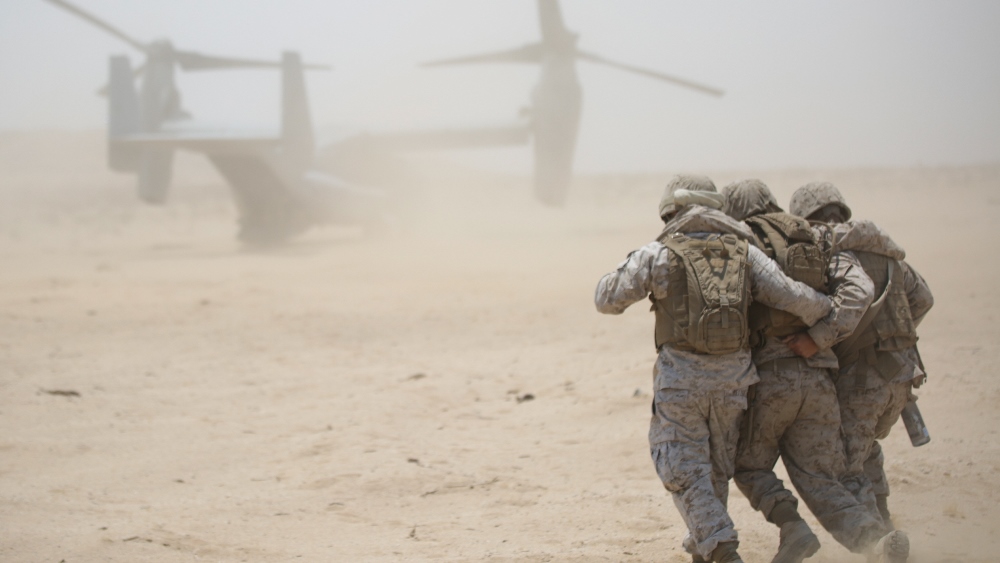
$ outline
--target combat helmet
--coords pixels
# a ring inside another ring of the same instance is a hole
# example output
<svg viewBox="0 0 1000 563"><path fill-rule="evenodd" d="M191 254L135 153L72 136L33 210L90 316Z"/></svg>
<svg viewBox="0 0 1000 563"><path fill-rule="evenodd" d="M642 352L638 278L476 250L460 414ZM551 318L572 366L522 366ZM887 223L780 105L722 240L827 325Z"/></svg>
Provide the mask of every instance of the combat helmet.
<svg viewBox="0 0 1000 563"><path fill-rule="evenodd" d="M844 214L844 220L850 219L852 213L838 189L830 182L812 182L801 187L794 192L791 198L789 210L791 214L805 218L826 206L831 204L839 206Z"/></svg>
<svg viewBox="0 0 1000 563"><path fill-rule="evenodd" d="M726 185L722 190L722 194L725 198L725 203L722 210L731 217L739 221L743 221L752 216L767 213L779 212L783 211L768 187L760 179L746 179Z"/></svg>
<svg viewBox="0 0 1000 563"><path fill-rule="evenodd" d="M677 175L672 178L667 185L659 205L659 214L661 218L678 210L674 202L674 194L679 190L710 192L717 193L717 189L712 180L705 176L695 175Z"/></svg>

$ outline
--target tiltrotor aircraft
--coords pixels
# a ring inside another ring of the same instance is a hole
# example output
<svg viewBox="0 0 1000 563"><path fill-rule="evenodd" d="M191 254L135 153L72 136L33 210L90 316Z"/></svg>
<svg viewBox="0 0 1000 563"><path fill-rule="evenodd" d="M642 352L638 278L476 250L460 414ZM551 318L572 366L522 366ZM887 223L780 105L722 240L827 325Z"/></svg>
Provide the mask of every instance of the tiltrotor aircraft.
<svg viewBox="0 0 1000 563"><path fill-rule="evenodd" d="M315 144L304 79L304 68L328 68L302 64L298 55L287 51L280 62L214 56L177 49L167 39L143 44L104 21L63 0L47 0L110 33L146 55L145 63L134 70L127 56L111 56L109 84L101 91L108 95L108 161L111 169L136 175L139 199L152 204L164 204L168 194L175 150L184 149L205 154L232 189L240 216L240 238L250 244L265 244L283 241L316 223L337 222L370 224L380 221L381 192L353 185L314 168ZM174 74L177 68L187 71L212 70L232 68L280 68L282 77L281 131L271 135L246 134L233 129L217 131L200 128L182 108ZM141 79L141 86L137 91L135 79Z"/></svg>
<svg viewBox="0 0 1000 563"><path fill-rule="evenodd" d="M534 139L534 187L537 198L546 204L558 206L565 202L572 175L572 168L581 112L581 88L576 69L576 61L581 60L604 65L635 73L716 96L724 94L721 90L665 74L611 61L599 55L577 48L578 35L565 28L558 0L537 0L542 41L505 51L430 62L424 66L438 66L477 63L535 63L541 66L540 78L533 92L531 106L526 113L529 120L524 127ZM450 140L467 143L471 146L490 145L488 132L482 130L480 135L473 137L441 134L427 138L422 146L417 135L401 140L400 145L421 148L436 144L443 146ZM518 137L513 130L497 130L493 137L497 144L515 142L528 136Z"/></svg>

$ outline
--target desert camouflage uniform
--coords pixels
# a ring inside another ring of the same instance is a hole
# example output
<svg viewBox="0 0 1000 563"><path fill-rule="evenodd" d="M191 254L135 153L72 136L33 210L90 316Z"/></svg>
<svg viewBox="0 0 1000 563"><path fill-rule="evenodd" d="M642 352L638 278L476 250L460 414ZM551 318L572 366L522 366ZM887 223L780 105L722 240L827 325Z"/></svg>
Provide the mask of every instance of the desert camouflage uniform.
<svg viewBox="0 0 1000 563"><path fill-rule="evenodd" d="M925 376L915 346L900 351L877 352L891 357L891 363L900 366L896 374L888 380L861 360L842 368L836 385L841 409L841 420L844 433L847 464L844 483L859 500L874 509L876 495L889 495L889 486L884 471L884 456L878 441L885 438L897 421L910 396L914 380ZM901 261L904 288L914 323L916 327L933 305L933 298L928 286L921 276L905 262ZM863 381L859 385L859 376Z"/></svg>
<svg viewBox="0 0 1000 563"><path fill-rule="evenodd" d="M746 388L758 380L749 349L722 355L705 355L660 346L654 371L654 402L649 434L651 453L657 472L688 527L689 533L684 542L687 551L710 561L712 552L721 542L737 541L737 533L727 511L728 481L733 472L739 427L746 404ZM595 289L595 305L601 313L620 314L629 306L652 294L656 299L666 299L670 251L659 242L652 242L631 253L618 269L602 278ZM774 262L756 248L749 247L751 297L772 307L790 312L812 325L831 309L829 298L785 276ZM703 233L732 233L749 239L751 234L748 228L717 211L699 206L689 206L667 224L666 232Z"/></svg>
<svg viewBox="0 0 1000 563"><path fill-rule="evenodd" d="M844 223L833 224L821 223L812 223L812 228L819 238L827 238L833 241L833 249L871 252L897 260L902 260L906 257L904 249L893 241L886 232L870 220L850 220Z"/></svg>
<svg viewBox="0 0 1000 563"><path fill-rule="evenodd" d="M840 367L836 386L840 405L847 463L843 482L848 489L875 514L879 514L874 495L889 495L889 490L884 471L884 455L877 441L887 436L892 426L898 419L910 395L914 380L925 377L915 346L901 350L877 353L885 358L885 363L899 367L895 374L886 379L863 360ZM921 276L902 260L901 248L865 249L897 261L903 272L903 284L914 327L918 326L933 304L933 298L928 286ZM807 217L826 205L838 205L844 213L845 220L850 218L852 212L833 183L809 183L793 193L789 212L802 217ZM878 238L880 229L870 222L856 222L865 224L864 231L857 233L861 240L871 241ZM828 229L841 229L842 225L827 225ZM840 244L850 247L849 241L841 239Z"/></svg>
<svg viewBox="0 0 1000 563"><path fill-rule="evenodd" d="M814 326L822 329L808 331L822 351L808 359L798 358L779 340L767 343L760 353L761 361L755 360L761 380L754 389L738 457L734 480L754 508L769 516L776 503L787 501L797 504L795 497L776 476L773 468L780 454L792 483L821 525L831 533L837 541L852 551L859 552L886 533L882 524L840 481L846 466L838 400L830 370L836 370L836 357L830 358L830 346L834 343L828 338L816 338L821 334L832 334L839 340L847 336L860 319L872 298L872 284L850 253L837 253L828 270L836 310ZM779 346L784 348L783 354L776 351Z"/></svg>
<svg viewBox="0 0 1000 563"><path fill-rule="evenodd" d="M734 480L753 508L760 511L770 520L773 507L782 502L798 503L794 494L787 490L773 470L780 454L793 485L821 524L843 545L854 552L861 552L886 532L882 523L840 483L846 466L838 401L831 371L839 366L831 347L851 334L873 299L874 285L851 252L836 252L827 265L827 291L834 301L833 311L806 331L821 350L808 359L800 358L777 337L761 336L765 340L754 349L752 356L761 380L750 393L750 405L741 435ZM725 187L727 213L740 220L759 214L781 211L769 189L759 181L749 180ZM871 228L854 229L844 224L835 235L831 229L814 229L817 239L831 245L845 240L854 244L870 243Z"/></svg>

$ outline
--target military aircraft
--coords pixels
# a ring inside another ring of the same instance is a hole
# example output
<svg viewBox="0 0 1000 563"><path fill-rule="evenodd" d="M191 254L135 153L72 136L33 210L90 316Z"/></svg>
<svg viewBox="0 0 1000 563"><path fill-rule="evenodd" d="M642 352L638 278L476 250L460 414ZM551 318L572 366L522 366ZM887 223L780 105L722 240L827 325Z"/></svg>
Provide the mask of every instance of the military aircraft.
<svg viewBox="0 0 1000 563"><path fill-rule="evenodd" d="M113 56L110 60L110 81L100 92L108 96L108 163L113 170L136 174L138 195L145 203L162 204L167 200L175 151L181 149L204 153L231 187L239 211L240 239L251 244L279 243L316 223L333 222L376 224L381 220L382 192L352 184L315 168L315 145L303 69L328 69L318 65L303 65L297 53L285 52L280 62L215 56L175 48L168 39L142 43L100 19L63 0L47 0L110 33L146 55L145 62L134 70L127 56ZM183 108L174 75L177 68L187 71L214 70L232 68L280 68L282 77L281 131L265 135L246 133L234 128L215 130L199 126ZM135 78L141 78L141 89L135 86Z"/></svg>
<svg viewBox="0 0 1000 563"><path fill-rule="evenodd" d="M576 61L581 60L604 65L649 77L715 96L723 95L722 90L662 73L616 62L577 48L578 34L566 29L558 0L537 0L541 33L541 41L505 51L429 62L423 66L438 66L480 63L532 63L541 65L540 78L533 92L531 106L524 112L529 120L523 126L504 129L471 131L464 135L459 132L440 132L423 137L416 134L404 137L396 136L391 140L398 146L406 148L426 148L510 144L527 139L529 133L534 139L534 188L537 199L549 205L556 206L564 205L572 176L572 168L581 112L581 88L576 69ZM524 135L517 135L519 129L524 131Z"/></svg>

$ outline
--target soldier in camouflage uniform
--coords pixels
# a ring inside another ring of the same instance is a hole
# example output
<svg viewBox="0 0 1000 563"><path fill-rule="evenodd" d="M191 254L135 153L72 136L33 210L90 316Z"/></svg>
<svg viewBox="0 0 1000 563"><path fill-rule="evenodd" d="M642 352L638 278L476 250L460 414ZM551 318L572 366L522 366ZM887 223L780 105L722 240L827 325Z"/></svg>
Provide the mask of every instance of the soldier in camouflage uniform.
<svg viewBox="0 0 1000 563"><path fill-rule="evenodd" d="M654 369L654 402L649 434L651 454L658 474L689 529L683 545L695 562L740 563L737 533L727 511L728 481L733 474L739 428L746 407L747 388L758 380L747 341L746 311L751 299L798 316L809 325L826 316L832 307L828 298L805 285L788 278L765 254L746 242L753 236L749 228L717 210L723 202L710 179L680 175L669 182L659 210L666 225L659 238L631 253L619 267L599 280L595 294L595 305L602 314L621 314L629 305L649 297L656 313L655 338L658 354Z"/></svg>
<svg viewBox="0 0 1000 563"><path fill-rule="evenodd" d="M878 516L872 514L840 481L845 471L844 447L840 434L840 412L831 372L839 366L831 346L849 337L873 299L873 284L851 252L840 250L845 242L858 245L862 236L870 236L873 225L843 225L836 234L830 229L812 229L806 220L784 213L766 185L758 180L745 180L722 189L727 201L723 210L735 219L746 222L753 230L755 244L777 262L789 276L831 296L834 310L810 328L797 319L759 304L751 306L750 319L753 360L761 380L750 392L750 403L739 446L734 480L755 509L780 528L780 546L772 563L799 563L819 550L819 541L797 511L797 500L772 470L780 454L794 486L822 525L843 545L855 553L870 552L878 540L888 532ZM882 246L895 244L886 238Z"/></svg>
<svg viewBox="0 0 1000 563"><path fill-rule="evenodd" d="M916 328L933 305L933 297L924 279L905 262L885 253L873 252L856 252L857 256L866 273L874 282L876 299L852 336L834 348L840 365L836 383L846 450L847 467L843 483L857 498L882 517L888 528L893 528L887 505L889 490L883 467L883 454L877 440L886 437L912 395L911 390L921 384L925 377L916 348ZM851 211L837 188L829 183L812 183L799 188L792 196L790 212L818 223L839 224L850 219ZM906 535L889 535L879 547L890 560L899 560L901 553L909 551Z"/></svg>

